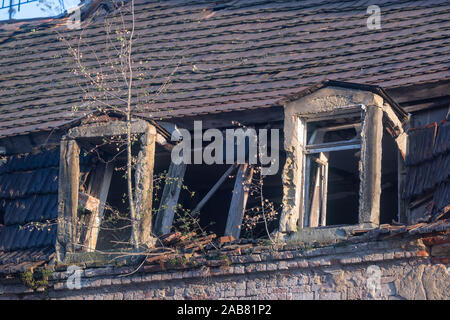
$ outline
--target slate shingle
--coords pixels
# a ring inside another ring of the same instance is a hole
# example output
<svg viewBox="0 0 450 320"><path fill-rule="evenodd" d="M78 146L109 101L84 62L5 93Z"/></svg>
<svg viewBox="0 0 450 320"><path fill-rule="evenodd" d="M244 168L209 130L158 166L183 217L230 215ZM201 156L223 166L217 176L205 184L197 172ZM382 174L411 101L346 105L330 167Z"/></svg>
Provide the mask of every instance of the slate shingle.
<svg viewBox="0 0 450 320"><path fill-rule="evenodd" d="M243 0L217 6L210 1L158 1L136 0L136 34L134 46L135 68L144 75L135 81L136 87L150 92L152 104L145 98L137 98L132 102L143 107L142 117L175 117L268 107L279 105L283 98L324 80L329 79L377 85L389 88L450 78L450 0L415 1L411 0L394 1L386 0L376 2L382 9L382 30L367 29L367 3L353 0L341 1ZM0 136L12 135L49 129L66 124L83 115L82 111L73 113L71 108L82 103L82 93L77 85L84 82L72 74L73 59L68 56L67 45L57 39L57 31L69 39L78 37L78 30L68 30L61 19L39 24L35 22L22 26L12 35L12 31L0 31L0 67L4 71L0 80ZM86 42L97 51L101 63L105 61L105 36L103 20L99 19L83 32ZM93 55L86 52L83 57L85 62L95 68L97 62ZM175 69L164 92L157 96L153 95Z"/></svg>

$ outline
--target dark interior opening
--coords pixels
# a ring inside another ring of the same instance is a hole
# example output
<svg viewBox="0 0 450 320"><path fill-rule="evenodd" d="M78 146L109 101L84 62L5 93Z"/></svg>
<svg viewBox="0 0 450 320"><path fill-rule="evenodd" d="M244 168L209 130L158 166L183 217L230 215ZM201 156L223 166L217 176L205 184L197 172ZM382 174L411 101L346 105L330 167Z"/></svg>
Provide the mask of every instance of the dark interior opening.
<svg viewBox="0 0 450 320"><path fill-rule="evenodd" d="M4 224L4 219L5 213L3 209L0 209L0 226L1 228Z"/></svg>
<svg viewBox="0 0 450 320"><path fill-rule="evenodd" d="M243 221L244 225L241 234L241 238L253 239L268 238L268 234L274 231L279 225L279 219L281 214L282 208L283 189L282 182L282 169L284 166L286 157L284 152L280 151L280 165L279 169L275 175L271 175L263 176L262 187L263 198L266 203L264 217L261 213L261 202L259 186L260 186L260 176L258 172L255 172L253 179L253 193L251 192L248 199ZM257 224L252 228L245 228L246 216L250 219L256 215L260 215ZM266 230L266 226L263 218L266 217L268 231ZM271 217L270 217L271 213L275 214Z"/></svg>
<svg viewBox="0 0 450 320"><path fill-rule="evenodd" d="M183 209L193 210L231 165L229 164L214 164L210 165L202 164L193 164L187 166L184 182L185 188L181 190L179 202ZM199 223L202 230L206 232L210 232L215 233L218 237L224 234L234 183L235 171L223 183L200 211L199 217ZM180 229L182 223L180 217L186 216L186 213L181 210L177 210L174 220L174 229ZM199 226L192 226L195 228Z"/></svg>
<svg viewBox="0 0 450 320"><path fill-rule="evenodd" d="M152 211L153 227L154 225L159 208L165 184L171 161L171 153L162 147L158 144L156 144L155 153L155 157L153 175L153 194Z"/></svg>
<svg viewBox="0 0 450 320"><path fill-rule="evenodd" d="M99 250L105 250L117 248L124 248L130 246L129 242L131 233L131 227L129 211L129 202L127 186L127 181L124 169L127 163L123 160L114 161L114 166L115 168L112 175L111 183L107 198L107 206L105 209L99 232L96 249Z"/></svg>
<svg viewBox="0 0 450 320"><path fill-rule="evenodd" d="M348 150L329 152L329 161L327 204L326 225L345 225L358 223L359 203L359 192L360 182L358 169L360 153L359 149Z"/></svg>
<svg viewBox="0 0 450 320"><path fill-rule="evenodd" d="M126 171L127 158L126 145L123 137L114 137L108 138L101 137L97 138L83 138L77 139L81 149L80 154L89 156L91 164L87 168L87 177L84 183L85 190L94 176L94 169L96 164L109 162L114 167L105 207L96 245L96 250L111 250L119 248L130 248L130 244L131 226ZM132 154L135 160L140 149L140 143L133 143L132 148ZM134 189L134 170L132 170L132 184Z"/></svg>
<svg viewBox="0 0 450 320"><path fill-rule="evenodd" d="M397 211L398 213L398 149L394 140L385 130L384 132L382 142L382 167L381 188L380 211L380 224L392 224L393 220L398 221Z"/></svg>

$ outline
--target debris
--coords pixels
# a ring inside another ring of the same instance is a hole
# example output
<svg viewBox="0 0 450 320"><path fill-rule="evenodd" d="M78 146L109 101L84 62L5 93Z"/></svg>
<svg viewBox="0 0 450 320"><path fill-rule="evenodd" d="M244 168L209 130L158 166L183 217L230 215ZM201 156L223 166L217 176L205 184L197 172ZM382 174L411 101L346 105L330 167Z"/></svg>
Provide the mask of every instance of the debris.
<svg viewBox="0 0 450 320"><path fill-rule="evenodd" d="M219 238L219 243L222 247L223 244L232 242L236 239L231 235L227 236L223 236Z"/></svg>
<svg viewBox="0 0 450 320"><path fill-rule="evenodd" d="M98 209L100 201L97 198L85 193L81 192L79 192L78 199L78 205L92 212L96 211Z"/></svg>

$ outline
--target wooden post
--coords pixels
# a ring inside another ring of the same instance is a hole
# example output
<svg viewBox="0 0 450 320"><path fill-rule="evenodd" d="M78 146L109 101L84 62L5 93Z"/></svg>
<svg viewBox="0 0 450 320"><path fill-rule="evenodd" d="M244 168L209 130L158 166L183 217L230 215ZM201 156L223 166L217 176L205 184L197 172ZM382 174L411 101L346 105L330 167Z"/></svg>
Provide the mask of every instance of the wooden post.
<svg viewBox="0 0 450 320"><path fill-rule="evenodd" d="M109 190L113 172L115 166L111 163L105 163L107 164L102 164L97 167L92 178L89 188L88 193L99 199L99 206L91 213L88 224L86 235L84 242L83 251L92 252L95 250L105 207Z"/></svg>
<svg viewBox="0 0 450 320"><path fill-rule="evenodd" d="M365 112L363 112L363 124L361 132L362 145L361 146L360 191L359 214L359 223L362 224L366 223L375 225L379 225L379 217L381 186L381 167L382 147L383 125L382 121L383 115L382 109L376 106L367 106Z"/></svg>
<svg viewBox="0 0 450 320"><path fill-rule="evenodd" d="M79 165L79 156L80 150L76 141L62 138L60 148L60 156L58 198L58 230L56 248L57 261L63 261L67 252L74 252L77 236L77 215L78 201L79 179L80 172Z"/></svg>
<svg viewBox="0 0 450 320"><path fill-rule="evenodd" d="M249 166L249 163L240 164L238 172L236 176L235 184L232 198L229 210L227 222L225 232L225 236L232 236L236 239L239 239L240 235L242 222L244 213L246 206L250 185L252 179L253 171L253 167Z"/></svg>
<svg viewBox="0 0 450 320"><path fill-rule="evenodd" d="M143 244L148 245L153 238L151 234L152 216L153 183L154 160L155 156L155 143L156 129L152 126L148 126L144 134L141 138L141 149L138 155L135 174L135 208L138 221L137 239L138 239L140 245Z"/></svg>
<svg viewBox="0 0 450 320"><path fill-rule="evenodd" d="M175 164L171 162L167 176L166 182L164 187L159 209L157 215L155 223L154 233L159 236L165 234L169 233L173 222L176 207L181 189L184 176L186 169L186 165L183 161L179 164Z"/></svg>
<svg viewBox="0 0 450 320"><path fill-rule="evenodd" d="M328 175L328 153L321 152L318 159L314 160L317 162L318 166L316 171L314 188L312 191L313 193L311 205L309 212L309 227L326 226L326 209L327 197Z"/></svg>

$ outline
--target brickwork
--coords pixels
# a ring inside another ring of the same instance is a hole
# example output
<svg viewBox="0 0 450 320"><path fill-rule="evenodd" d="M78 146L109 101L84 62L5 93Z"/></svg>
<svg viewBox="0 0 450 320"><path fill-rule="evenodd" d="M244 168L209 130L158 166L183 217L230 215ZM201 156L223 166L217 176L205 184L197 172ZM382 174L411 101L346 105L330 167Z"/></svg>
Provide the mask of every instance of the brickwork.
<svg viewBox="0 0 450 320"><path fill-rule="evenodd" d="M21 284L4 282L0 283L0 298L7 299L27 298L36 299L141 299L319 299L450 299L449 260L439 251L440 256L430 256L434 248L425 244L442 246L442 244L431 241L413 240L415 241L388 241L354 244L343 246L332 246L314 249L296 249L280 248L275 251L269 247L252 249L253 253L229 254L227 259L209 259L202 257L192 266L171 266L155 272L155 266L147 266L130 275L135 270L130 267L117 267L87 268L80 271L80 288L69 289L67 280L74 276L62 269L53 273L47 292L35 292Z"/></svg>

